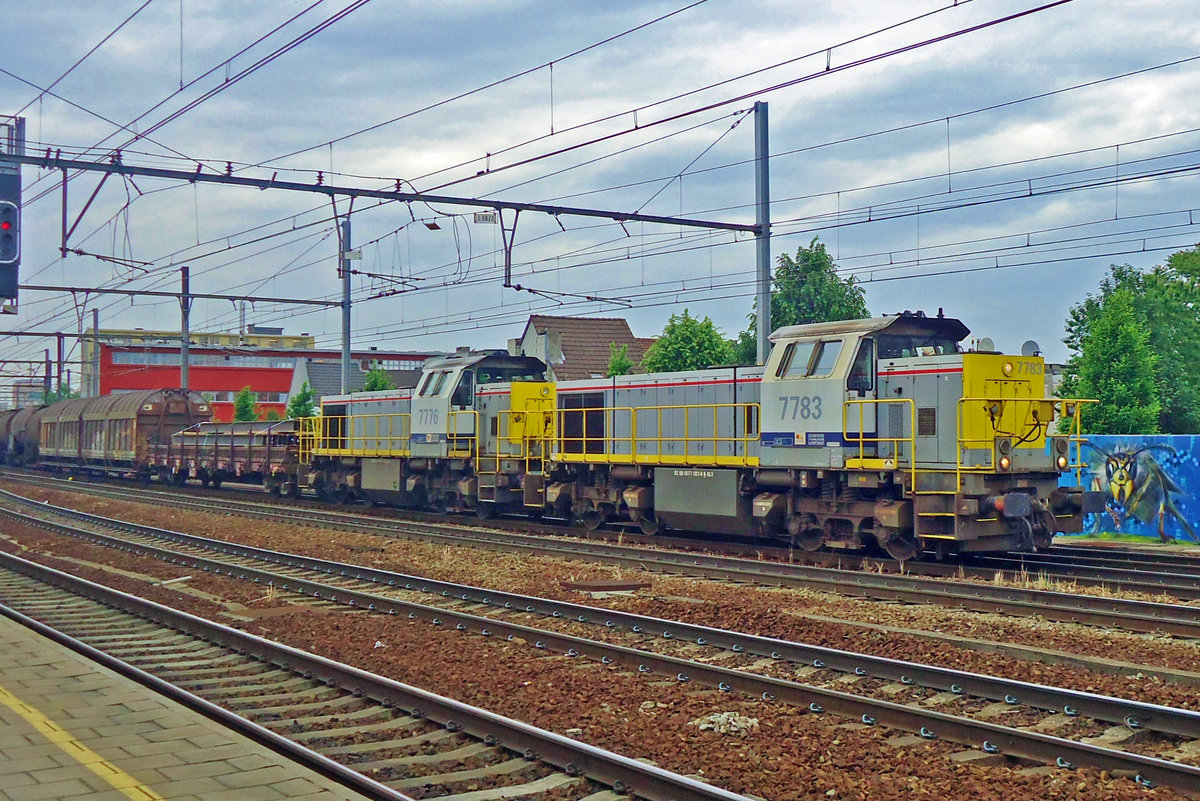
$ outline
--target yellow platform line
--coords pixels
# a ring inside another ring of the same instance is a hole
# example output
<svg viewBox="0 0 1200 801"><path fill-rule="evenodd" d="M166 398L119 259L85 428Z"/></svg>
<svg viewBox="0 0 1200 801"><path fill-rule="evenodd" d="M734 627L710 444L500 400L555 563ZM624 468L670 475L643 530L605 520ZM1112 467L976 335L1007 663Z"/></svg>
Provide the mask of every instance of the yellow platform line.
<svg viewBox="0 0 1200 801"><path fill-rule="evenodd" d="M19 715L59 749L103 779L112 787L133 801L164 801L163 797L88 748L37 709L23 702L0 684L0 702Z"/></svg>

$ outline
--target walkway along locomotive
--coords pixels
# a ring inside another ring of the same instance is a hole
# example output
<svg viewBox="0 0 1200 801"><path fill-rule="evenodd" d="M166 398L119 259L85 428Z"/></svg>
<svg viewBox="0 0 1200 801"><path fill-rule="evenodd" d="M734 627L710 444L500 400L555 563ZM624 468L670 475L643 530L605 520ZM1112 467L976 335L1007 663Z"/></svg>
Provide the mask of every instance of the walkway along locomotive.
<svg viewBox="0 0 1200 801"><path fill-rule="evenodd" d="M540 361L501 352L465 353L427 363L415 388L323 398L322 416L301 421L299 462L308 466L307 482L324 497L479 513L518 512L572 517L592 529L614 519L638 523L648 534L667 528L783 540L803 549L881 547L897 559L909 559L925 548L938 554L1043 549L1057 532L1077 532L1099 498L1078 484L1082 462L1079 401L1046 397L1042 358L962 350L968 328L955 318L903 315L781 328L770 336L775 347L766 365L549 383ZM1075 486L1059 487L1061 475L1074 473Z"/></svg>

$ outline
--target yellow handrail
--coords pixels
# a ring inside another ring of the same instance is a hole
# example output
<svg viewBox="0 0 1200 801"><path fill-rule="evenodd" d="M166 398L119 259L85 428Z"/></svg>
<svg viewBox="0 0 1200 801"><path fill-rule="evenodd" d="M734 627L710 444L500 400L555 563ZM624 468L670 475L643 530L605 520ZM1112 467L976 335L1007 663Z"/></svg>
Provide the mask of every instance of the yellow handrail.
<svg viewBox="0 0 1200 801"><path fill-rule="evenodd" d="M758 465L758 457L750 453L750 445L759 442L758 423L761 406L756 403L730 403L641 406L558 408L554 437L554 459L566 462L582 462L750 466ZM733 412L733 434L720 434L720 414L723 409ZM692 435L693 423L702 423L711 414L711 435ZM604 424L601 432L588 432L589 418L597 413L603 414ZM576 419L582 423L578 435L567 435L567 419ZM612 432L617 421L628 421L628 433L619 437ZM664 434L666 426L682 422L682 435ZM653 433L645 436L639 433L647 419ZM666 453L668 444L680 449L682 453ZM724 455L717 452L727 444L731 453ZM712 453L702 452L707 446ZM617 452L627 447L628 453Z"/></svg>
<svg viewBox="0 0 1200 801"><path fill-rule="evenodd" d="M310 456L408 456L411 450L411 415L406 413L367 415L332 415L302 419L301 424L301 452Z"/></svg>
<svg viewBox="0 0 1200 801"><path fill-rule="evenodd" d="M901 470L900 445L908 442L909 448L907 461L911 489L916 492L916 408L914 400L910 398L897 398L869 399L863 398L843 401L842 418L842 432L843 440L848 443L857 442L859 453L856 465L854 457L846 459L846 466L851 468L873 466L865 452L867 443L890 443L893 447L893 455L890 466L885 459L879 458L879 468ZM887 437L868 437L863 434L866 422L865 410L868 405L886 405L889 404L907 405L909 409L909 436ZM859 425L857 432L849 432L847 424L851 406L858 406Z"/></svg>
<svg viewBox="0 0 1200 801"><path fill-rule="evenodd" d="M447 416L447 458L463 458L474 459L478 454L478 412L471 410L451 411ZM469 421L468 431L460 433L460 427L459 422L464 419Z"/></svg>

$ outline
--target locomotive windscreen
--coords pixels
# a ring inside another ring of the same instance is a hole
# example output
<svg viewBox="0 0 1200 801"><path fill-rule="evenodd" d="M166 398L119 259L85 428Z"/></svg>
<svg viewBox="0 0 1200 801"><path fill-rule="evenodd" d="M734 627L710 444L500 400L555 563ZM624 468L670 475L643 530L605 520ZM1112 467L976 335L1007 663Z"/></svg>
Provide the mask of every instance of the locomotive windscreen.
<svg viewBox="0 0 1200 801"><path fill-rule="evenodd" d="M882 334L877 337L879 359L900 358L907 358L919 356L949 355L957 352L957 342L951 337L931 333L927 334Z"/></svg>

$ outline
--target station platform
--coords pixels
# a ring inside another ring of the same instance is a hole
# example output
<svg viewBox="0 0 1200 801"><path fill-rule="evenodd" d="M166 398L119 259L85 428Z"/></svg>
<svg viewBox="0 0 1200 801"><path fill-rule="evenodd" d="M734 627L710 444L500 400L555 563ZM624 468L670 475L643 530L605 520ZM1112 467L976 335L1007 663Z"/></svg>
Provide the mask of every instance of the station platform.
<svg viewBox="0 0 1200 801"><path fill-rule="evenodd" d="M7 618L0 616L0 801L56 801L67 798L94 801L242 801L363 801L366 797L341 786L104 667L95 664Z"/></svg>

